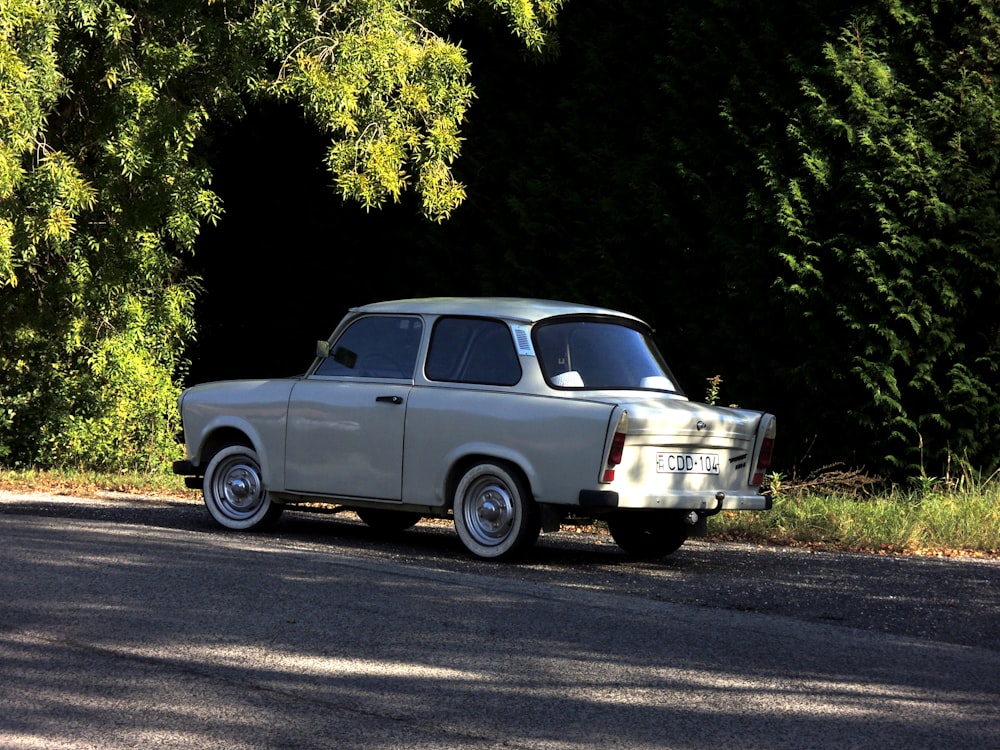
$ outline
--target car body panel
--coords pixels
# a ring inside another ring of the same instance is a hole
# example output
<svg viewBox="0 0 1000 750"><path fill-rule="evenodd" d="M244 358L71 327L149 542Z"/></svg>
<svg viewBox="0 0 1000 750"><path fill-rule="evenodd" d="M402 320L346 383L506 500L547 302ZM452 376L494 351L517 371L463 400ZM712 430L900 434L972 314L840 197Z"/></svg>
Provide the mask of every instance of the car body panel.
<svg viewBox="0 0 1000 750"><path fill-rule="evenodd" d="M396 500L401 498L403 458L403 440L407 397L412 386L389 382L327 378L312 378L295 383L288 404L284 489L291 492L317 496L332 494L339 496Z"/></svg>
<svg viewBox="0 0 1000 750"><path fill-rule="evenodd" d="M370 313L433 316L482 316L530 324L549 317L567 315L605 315L641 323L640 318L607 308L539 299L504 297L481 298L475 297L432 297L389 301L369 304L350 309L348 317Z"/></svg>
<svg viewBox="0 0 1000 750"><path fill-rule="evenodd" d="M448 500L444 495L447 476L452 467L471 456L494 457L513 463L523 471L538 502L569 504L577 502L581 480L595 484L612 407L607 404L500 391L487 387L414 387L407 407L406 434L420 439L408 440L404 460L404 496L408 502L424 505L444 505Z"/></svg>
<svg viewBox="0 0 1000 750"><path fill-rule="evenodd" d="M702 510L711 509L763 509L769 506L770 499L760 494L757 487L750 485L752 463L757 433L763 414L755 411L716 407L684 401L675 401L668 410L656 402L642 401L625 406L629 416L629 431L622 460L611 488L619 491L621 508L676 508ZM709 456L718 467L718 473L672 473L658 470L658 464L680 464L682 457L690 461Z"/></svg>
<svg viewBox="0 0 1000 750"><path fill-rule="evenodd" d="M284 487L284 451L288 400L292 389L299 379L285 379L224 381L198 385L183 391L180 401L188 459L195 466L205 467L212 456L204 455L206 446L210 446L213 434L243 433L259 453L264 477L270 487L279 488Z"/></svg>

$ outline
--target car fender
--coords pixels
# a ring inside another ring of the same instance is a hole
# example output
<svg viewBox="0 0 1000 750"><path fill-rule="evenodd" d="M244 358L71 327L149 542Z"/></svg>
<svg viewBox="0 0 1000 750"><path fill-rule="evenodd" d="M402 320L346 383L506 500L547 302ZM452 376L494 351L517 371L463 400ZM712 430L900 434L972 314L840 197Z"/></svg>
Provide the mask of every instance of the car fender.
<svg viewBox="0 0 1000 750"><path fill-rule="evenodd" d="M408 400L402 496L406 502L441 506L450 502L448 481L453 477L455 467L473 456L483 456L510 462L523 472L538 502L571 504L577 501L580 489L597 482L612 406L608 404L505 392L494 389L446 388L414 388Z"/></svg>
<svg viewBox="0 0 1000 750"><path fill-rule="evenodd" d="M497 460L511 464L518 468L525 477L534 496L544 495L543 480L530 458L524 453L505 445L486 442L472 442L458 446L445 456L442 473L436 485L439 489L437 494L443 505L450 505L453 499L448 494L449 480L459 481L461 472L455 472L456 467L466 466L491 460Z"/></svg>
<svg viewBox="0 0 1000 750"><path fill-rule="evenodd" d="M205 424L198 441L196 455L192 460L204 470L211 459L206 448L212 447L211 453L234 443L231 439L216 440L223 433L241 433L257 454L261 467L262 476L269 489L276 490L281 489L275 482L276 476L272 468L271 453L265 446L265 442L257 429L247 420L229 416L219 416Z"/></svg>
<svg viewBox="0 0 1000 750"><path fill-rule="evenodd" d="M258 455L264 480L271 491L282 491L284 487L285 434L288 396L294 380L248 381L208 384L189 389L182 399L182 413L189 460L203 471L210 457L207 452L238 441L236 434L244 435Z"/></svg>

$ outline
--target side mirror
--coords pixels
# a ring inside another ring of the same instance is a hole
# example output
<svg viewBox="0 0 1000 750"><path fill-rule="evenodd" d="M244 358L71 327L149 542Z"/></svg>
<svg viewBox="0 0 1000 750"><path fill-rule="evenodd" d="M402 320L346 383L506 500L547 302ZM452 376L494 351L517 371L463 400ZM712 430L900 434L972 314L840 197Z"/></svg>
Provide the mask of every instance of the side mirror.
<svg viewBox="0 0 1000 750"><path fill-rule="evenodd" d="M317 357L322 358L328 358L330 355L330 345L329 341L323 340L316 341L316 348L315 352Z"/></svg>

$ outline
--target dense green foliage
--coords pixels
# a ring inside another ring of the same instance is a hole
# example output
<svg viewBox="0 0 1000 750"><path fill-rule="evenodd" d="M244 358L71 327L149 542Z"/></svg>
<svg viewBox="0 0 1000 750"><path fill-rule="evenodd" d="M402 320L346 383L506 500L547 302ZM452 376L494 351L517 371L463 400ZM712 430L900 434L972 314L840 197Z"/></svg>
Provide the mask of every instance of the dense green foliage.
<svg viewBox="0 0 1000 750"><path fill-rule="evenodd" d="M164 0L114 3L97 0L0 0L0 462L137 466L162 462L172 445L185 350L197 330L253 331L257 339L322 336L349 304L424 293L523 294L608 304L652 321L669 362L695 398L714 375L719 400L772 410L779 416L779 470L805 472L830 460L903 475L948 475L958 464L991 470L1000 463L1000 248L1000 110L996 95L1000 23L994 4L975 0L690 0L484 1L396 0L209 2L196 7ZM281 243L206 242L201 230L222 216L212 177L227 185L225 218L247 223L242 240L261 234L256 212L240 214L242 196L259 192ZM248 110L256 117L305 116L310 124L253 143L258 152L218 156ZM265 346L211 373L211 342L195 352L200 373L250 377L275 368ZM264 306L212 285L251 290L261 271L243 257L255 252L275 260ZM559 12L559 49L542 59L524 54L540 47ZM336 259L330 294L302 293ZM348 233L364 233L363 253L337 243ZM196 274L203 272L209 305L196 308ZM409 213L357 214L401 200ZM312 176L322 160L335 188ZM261 166L271 161L287 169L278 180ZM209 171L240 164L238 179Z"/></svg>
<svg viewBox="0 0 1000 750"><path fill-rule="evenodd" d="M798 38L781 62L764 58L757 47L730 83L719 111L751 160L738 162L747 198L743 230L726 234L731 246L745 236L746 249L733 251L743 268L761 268L777 307L768 309L760 328L781 331L767 352L777 352L775 376L809 407L796 411L846 459L851 442L859 450L854 462L866 462L878 469L946 473L953 456L991 469L1000 459L1000 443L992 426L1000 423L997 358L1000 304L998 149L1000 118L995 84L1000 46L1000 24L993 3L883 0L844 7L810 8L811 25L788 8L772 7L771 18L785 40ZM755 79L764 89L756 104L748 94ZM747 238L747 222L756 226Z"/></svg>
<svg viewBox="0 0 1000 750"><path fill-rule="evenodd" d="M784 264L779 290L784 300L805 318L818 317L827 335L842 346L818 350L808 365L816 371L839 367L865 395L848 403L847 420L876 431L880 451L897 463L912 463L919 448L936 467L950 451L996 460L998 444L990 426L1000 424L999 336L1000 240L998 167L1000 163L1000 109L994 80L1000 51L1000 25L994 5L975 2L928 4L890 2L855 16L824 47L824 62L802 81L802 98L787 126L790 161L781 164L762 153L761 163L768 180L764 200L774 205L784 236L777 250Z"/></svg>
<svg viewBox="0 0 1000 750"><path fill-rule="evenodd" d="M165 3L138 16L113 3L4 1L2 15L5 23L2 137L5 147L0 188L0 453L10 461L85 462L100 466L142 466L172 452L178 355L191 330L192 285L179 276L176 249L191 247L200 223L218 215L214 196L206 190L207 171L188 157L208 113L202 101L213 94L198 77L195 45L171 27L180 10Z"/></svg>
<svg viewBox="0 0 1000 750"><path fill-rule="evenodd" d="M0 445L0 460L13 464L83 464L100 467L158 466L176 453L176 401L185 348L193 333L194 280L186 274L184 260L204 223L217 221L222 206L210 188L210 171L197 148L210 122L241 115L247 102L266 97L295 101L330 136L329 163L342 195L375 207L413 186L430 218L442 219L461 201L463 190L450 171L459 146L458 129L472 93L463 51L431 31L464 6L457 1L357 0L342 2L116 2L112 0L0 0ZM562 0L486 0L477 4L497 12L529 47L540 46Z"/></svg>

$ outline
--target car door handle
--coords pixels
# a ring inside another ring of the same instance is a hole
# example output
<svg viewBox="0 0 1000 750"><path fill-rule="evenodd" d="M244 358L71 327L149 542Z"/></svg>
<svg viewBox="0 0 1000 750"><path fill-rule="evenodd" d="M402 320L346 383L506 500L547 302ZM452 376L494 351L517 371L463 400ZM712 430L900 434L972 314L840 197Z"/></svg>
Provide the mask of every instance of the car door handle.
<svg viewBox="0 0 1000 750"><path fill-rule="evenodd" d="M397 395L392 395L390 396L379 396L375 399L377 403L389 403L398 405L403 403L403 398Z"/></svg>

